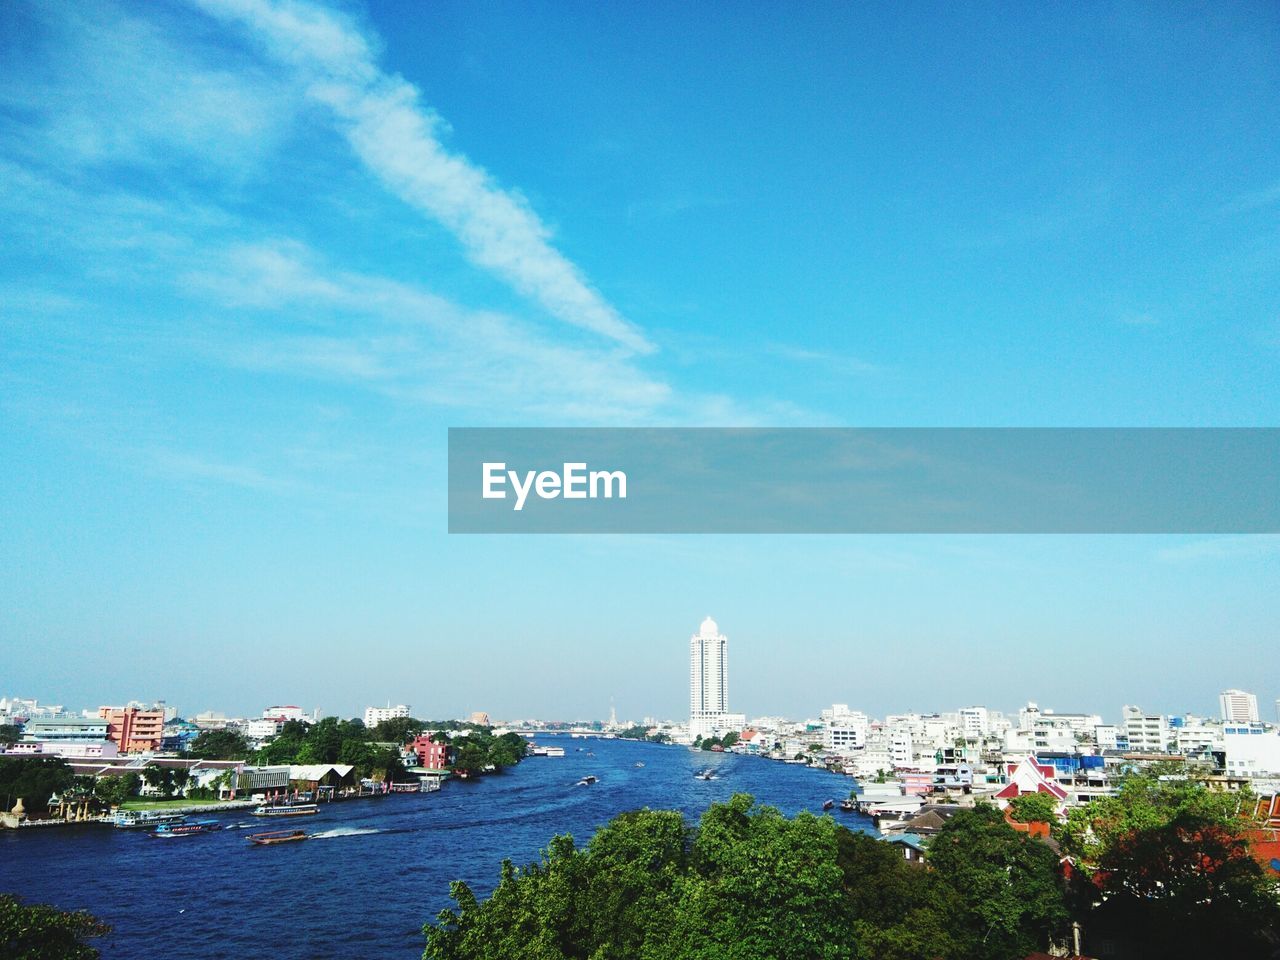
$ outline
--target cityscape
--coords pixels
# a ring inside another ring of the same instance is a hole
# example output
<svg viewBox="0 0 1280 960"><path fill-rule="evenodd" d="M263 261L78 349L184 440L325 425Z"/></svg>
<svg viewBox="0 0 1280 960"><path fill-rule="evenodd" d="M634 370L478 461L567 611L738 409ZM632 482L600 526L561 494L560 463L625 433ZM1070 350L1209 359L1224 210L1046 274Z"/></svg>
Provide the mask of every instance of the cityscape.
<svg viewBox="0 0 1280 960"><path fill-rule="evenodd" d="M1280 71L1280 5L1262 0L1212 4L1013 5L672 2L573 4L388 0L6 0L0 12L0 960L411 960L1280 960Z"/></svg>
<svg viewBox="0 0 1280 960"><path fill-rule="evenodd" d="M1022 792L1046 792L1055 798L1057 815L1114 793L1120 777L1156 764L1180 764L1214 789L1249 792L1280 812L1280 724L1261 718L1256 694L1234 688L1220 692L1218 716L1154 715L1126 703L1116 716L1059 711L1030 702L1010 713L975 704L930 714L902 713L876 718L842 703L825 706L803 720L730 711L729 694L730 644L715 620L707 616L689 640L689 718L620 720L612 712L607 720L492 719L487 711L473 712L452 729L413 728L413 736L383 745L398 754L401 783L393 783L387 768L360 780L352 764L265 765L254 762L290 724L309 726L321 721L321 710L273 704L256 717L231 717L210 710L187 717L162 700L74 711L24 698L0 698L0 727L6 734L0 757L63 760L75 775L100 780L160 768L182 769L187 775L177 793L261 802L292 791L312 794L322 787L354 792L436 788L454 769L458 749L478 727L500 735L627 737L817 767L853 778L860 808L882 833L905 827L920 808L939 803L966 806L989 800L1002 808ZM357 720L371 732L414 722L411 705L368 706ZM221 730L236 735L244 756L187 758L204 734ZM0 823L12 829L51 821L7 811ZM142 782L137 795L176 798L170 785ZM64 804L53 801L66 823L84 819L88 808ZM1280 855L1280 838L1263 851ZM1273 706L1280 720L1280 699Z"/></svg>

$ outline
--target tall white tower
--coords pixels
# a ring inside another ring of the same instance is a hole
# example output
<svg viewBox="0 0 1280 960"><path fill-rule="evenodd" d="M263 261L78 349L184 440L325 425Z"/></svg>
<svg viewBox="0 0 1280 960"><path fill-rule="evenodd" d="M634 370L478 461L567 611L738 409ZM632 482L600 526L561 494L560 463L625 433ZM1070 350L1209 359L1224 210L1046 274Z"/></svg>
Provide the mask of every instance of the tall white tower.
<svg viewBox="0 0 1280 960"><path fill-rule="evenodd" d="M713 735L727 712L727 638L721 634L715 621L709 616L701 623L698 633L690 638L690 689L691 693L690 734L694 737Z"/></svg>

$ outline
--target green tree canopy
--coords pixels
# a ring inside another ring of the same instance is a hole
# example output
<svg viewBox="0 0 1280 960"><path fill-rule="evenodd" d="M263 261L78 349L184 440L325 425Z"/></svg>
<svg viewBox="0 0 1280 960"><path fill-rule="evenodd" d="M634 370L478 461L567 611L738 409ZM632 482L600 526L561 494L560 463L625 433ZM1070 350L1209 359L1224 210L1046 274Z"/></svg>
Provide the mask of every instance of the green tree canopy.
<svg viewBox="0 0 1280 960"><path fill-rule="evenodd" d="M190 746L188 753L194 758L212 760L247 760L253 752L246 738L237 731L226 729L222 730L206 730L198 734Z"/></svg>
<svg viewBox="0 0 1280 960"><path fill-rule="evenodd" d="M1280 947L1280 882L1254 858L1250 837L1257 826L1241 814L1252 812L1253 795L1213 791L1178 768L1167 768L1125 777L1116 796L1093 801L1087 807L1071 811L1063 843L1078 859L1082 881L1076 891L1086 928L1098 931L1144 954L1182 956L1267 956Z"/></svg>
<svg viewBox="0 0 1280 960"><path fill-rule="evenodd" d="M928 846L928 862L937 875L962 898L957 927L982 946L981 957L1018 959L1043 947L1052 938L1064 937L1069 923L1064 887L1058 869L1058 856L1045 843L1013 830L993 806L983 804L959 811L950 818Z"/></svg>
<svg viewBox="0 0 1280 960"><path fill-rule="evenodd" d="M426 927L428 960L503 960L515 956L537 960L778 960L963 960L1020 957L1019 925L1045 930L1062 916L1061 893L1041 868L1054 859L1048 849L1012 831L993 810L953 833L980 841L1012 893L1006 893L982 863L965 866L955 854L945 875L905 863L896 847L837 825L831 818L802 814L790 819L742 794L727 802L711 806L692 830L679 813L645 810L621 815L598 832L584 849L567 836L553 839L539 862L519 869L504 861L494 894L481 902L463 882L452 885L456 905ZM1014 932L983 939L991 923L975 916L983 896L998 895ZM961 888L972 875L984 880L981 896ZM1032 901L1017 908L1012 904L1020 895Z"/></svg>
<svg viewBox="0 0 1280 960"><path fill-rule="evenodd" d="M23 798L24 807L29 814L45 811L51 795L63 793L73 785L75 777L70 765L60 758L2 756L0 760L0 796L4 802L6 811L12 808L19 797Z"/></svg>
<svg viewBox="0 0 1280 960"><path fill-rule="evenodd" d="M84 941L108 934L110 928L86 912L66 912L47 905L26 905L13 895L0 894L0 956L10 960L96 960L100 955L98 950Z"/></svg>
<svg viewBox="0 0 1280 960"><path fill-rule="evenodd" d="M1045 822L1051 824L1057 824L1057 815L1058 801L1049 793L1038 792L1019 795L1011 800L1009 806L1013 818L1021 823Z"/></svg>

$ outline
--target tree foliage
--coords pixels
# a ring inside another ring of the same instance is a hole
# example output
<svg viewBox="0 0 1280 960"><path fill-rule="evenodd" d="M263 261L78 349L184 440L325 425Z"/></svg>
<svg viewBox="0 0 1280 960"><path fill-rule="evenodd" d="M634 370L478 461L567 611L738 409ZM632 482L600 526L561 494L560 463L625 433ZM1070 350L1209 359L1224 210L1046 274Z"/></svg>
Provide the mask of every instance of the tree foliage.
<svg viewBox="0 0 1280 960"><path fill-rule="evenodd" d="M0 724L0 745L8 746L18 742L21 735L21 729L15 724Z"/></svg>
<svg viewBox="0 0 1280 960"><path fill-rule="evenodd" d="M981 880L982 896L997 896L1012 928L1022 924L1043 934L1065 917L1048 850L1044 859L996 813L952 829L955 834L978 841L991 862L970 862L955 852L945 873L907 865L894 846L838 826L831 818L802 814L790 819L744 794L710 807L692 830L679 813L645 810L618 816L581 849L570 837L554 838L539 862L519 869L505 861L494 893L483 902L461 881L451 888L457 905L426 927L426 960L496 960L515 956L548 960L896 960L1022 957L1017 933L983 938L991 922L978 913L981 899L964 884Z"/></svg>
<svg viewBox="0 0 1280 960"><path fill-rule="evenodd" d="M1050 794L1041 792L1022 794L1012 799L1009 805L1013 818L1021 823L1045 822L1051 824L1055 824L1059 821L1057 815L1058 801Z"/></svg>
<svg viewBox="0 0 1280 960"><path fill-rule="evenodd" d="M107 934L111 928L84 911L66 912L47 905L28 905L11 895L0 894L0 956L10 960L96 960L100 955L98 950L84 941Z"/></svg>
<svg viewBox="0 0 1280 960"><path fill-rule="evenodd" d="M93 793L96 799L105 806L120 806L129 799L138 795L142 782L141 777L135 771L117 776L103 776L96 780L93 789Z"/></svg>
<svg viewBox="0 0 1280 960"><path fill-rule="evenodd" d="M236 730L203 730L191 744L188 753L194 758L210 760L247 760L253 752L247 739Z"/></svg>
<svg viewBox="0 0 1280 960"><path fill-rule="evenodd" d="M75 778L71 767L66 761L59 758L35 757L14 757L2 756L0 760L0 797L4 798L5 810L9 810L20 796L24 802L24 807L29 814L41 812L46 809L51 796L63 793L71 787Z"/></svg>
<svg viewBox="0 0 1280 960"><path fill-rule="evenodd" d="M1177 769L1127 776L1115 797L1103 798L1070 813L1063 843L1078 859L1083 882L1077 886L1078 907L1087 927L1151 955L1204 956L1218 955L1267 956L1280 945L1280 883L1254 858L1250 838L1256 826L1240 814L1253 808L1252 795L1212 791Z"/></svg>

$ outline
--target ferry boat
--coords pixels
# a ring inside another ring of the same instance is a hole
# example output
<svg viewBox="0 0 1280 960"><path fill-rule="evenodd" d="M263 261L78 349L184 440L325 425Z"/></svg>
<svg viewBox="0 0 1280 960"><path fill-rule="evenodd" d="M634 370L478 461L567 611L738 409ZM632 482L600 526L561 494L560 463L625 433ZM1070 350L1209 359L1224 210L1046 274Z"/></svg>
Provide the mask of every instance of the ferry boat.
<svg viewBox="0 0 1280 960"><path fill-rule="evenodd" d="M201 820L185 823L167 823L159 825L149 836L163 838L189 836L212 832L221 829L221 822L214 820Z"/></svg>
<svg viewBox="0 0 1280 960"><path fill-rule="evenodd" d="M543 747L543 755L547 757L556 758L563 758L565 755L565 751L564 747L554 746Z"/></svg>
<svg viewBox="0 0 1280 960"><path fill-rule="evenodd" d="M256 845L270 845L289 842L301 841L308 838L308 834L301 830L283 831L267 832L248 835L247 840Z"/></svg>
<svg viewBox="0 0 1280 960"><path fill-rule="evenodd" d="M312 815L318 813L318 806L314 803L297 803L295 804L270 804L257 807L252 811L252 815L262 817L283 817Z"/></svg>
<svg viewBox="0 0 1280 960"><path fill-rule="evenodd" d="M167 813L155 811L126 811L122 810L115 812L110 822L118 829L150 829L166 824L182 823L186 819L184 814L178 813Z"/></svg>

